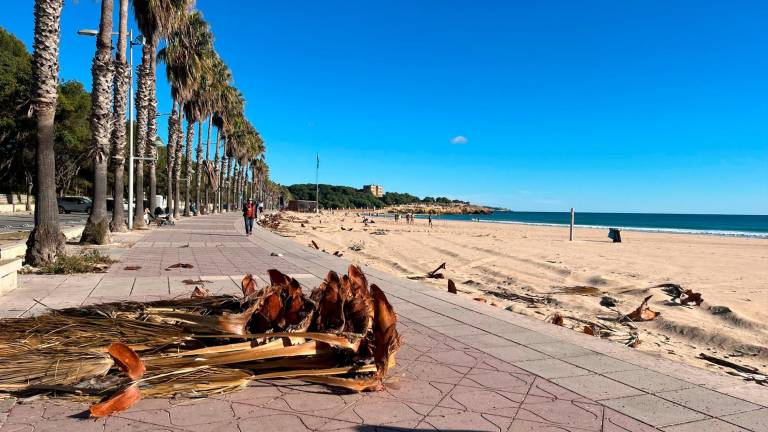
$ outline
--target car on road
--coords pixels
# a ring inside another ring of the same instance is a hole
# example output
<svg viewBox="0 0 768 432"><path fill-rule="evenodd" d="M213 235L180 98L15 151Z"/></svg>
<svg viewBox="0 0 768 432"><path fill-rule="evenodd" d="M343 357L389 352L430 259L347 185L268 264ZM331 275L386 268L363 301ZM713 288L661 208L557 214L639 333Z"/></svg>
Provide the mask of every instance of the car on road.
<svg viewBox="0 0 768 432"><path fill-rule="evenodd" d="M64 213L79 212L89 212L92 205L92 201L89 198L80 196L66 196L57 198L58 210L60 214Z"/></svg>
<svg viewBox="0 0 768 432"><path fill-rule="evenodd" d="M114 199L112 198L107 198L106 201L106 207L108 212L112 212L114 209ZM125 199L123 199L123 208L124 212L128 212L128 201Z"/></svg>

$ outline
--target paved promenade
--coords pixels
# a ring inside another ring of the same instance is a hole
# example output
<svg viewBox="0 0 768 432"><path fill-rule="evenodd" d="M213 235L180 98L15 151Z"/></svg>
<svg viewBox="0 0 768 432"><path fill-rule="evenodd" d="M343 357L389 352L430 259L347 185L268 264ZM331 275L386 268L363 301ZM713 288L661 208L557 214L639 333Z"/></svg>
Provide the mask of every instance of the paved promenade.
<svg viewBox="0 0 768 432"><path fill-rule="evenodd" d="M88 406L71 402L39 400L20 404L10 400L0 401L0 431L202 431L409 430L518 431L712 431L768 431L768 388L644 354L634 350L510 312L364 267L369 280L383 288L399 316L398 324L404 343L386 391L360 394L340 393L326 387L293 381L256 382L242 392L199 400L179 399L143 400L126 412L95 421L79 416ZM213 215L184 219L174 227L151 230L121 256L108 274L65 276L22 276L22 286L0 298L0 316L21 316L40 312L46 307L57 308L122 299L146 300L189 295L192 288L182 280L204 278L211 293L239 293L239 281L246 272L266 278L265 270L274 267L297 278L308 290L316 286L330 269L344 273L350 263L258 228L246 239L238 215ZM191 263L193 268L165 270L176 263Z"/></svg>

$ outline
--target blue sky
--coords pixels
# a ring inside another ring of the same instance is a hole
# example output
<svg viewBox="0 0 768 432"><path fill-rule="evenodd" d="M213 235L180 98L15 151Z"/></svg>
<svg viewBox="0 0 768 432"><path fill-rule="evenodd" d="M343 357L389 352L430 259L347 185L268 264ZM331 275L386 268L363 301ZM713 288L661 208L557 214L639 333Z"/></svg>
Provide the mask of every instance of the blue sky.
<svg viewBox="0 0 768 432"><path fill-rule="evenodd" d="M768 214L768 10L768 1L601 0L485 1L231 1L197 0L197 7L212 25L218 51L234 72L235 83L246 95L248 116L266 140L273 179L282 183L314 182L315 153L321 153L320 182L358 186L376 182L389 191L458 198L520 210L563 211L571 207L584 211ZM98 25L99 1L66 0L62 20L61 79L78 79L90 86L90 63L96 40L75 35L76 29ZM33 29L33 0L16 0L5 5L0 24L31 46ZM167 84L158 85L161 113L171 109ZM166 130L163 119L159 135L165 140Z"/></svg>

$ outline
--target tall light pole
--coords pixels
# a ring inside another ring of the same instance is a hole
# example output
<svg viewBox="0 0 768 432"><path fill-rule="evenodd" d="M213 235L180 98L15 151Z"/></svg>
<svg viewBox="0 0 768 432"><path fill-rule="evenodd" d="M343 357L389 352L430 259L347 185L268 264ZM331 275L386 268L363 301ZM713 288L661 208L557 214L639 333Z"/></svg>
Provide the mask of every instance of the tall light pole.
<svg viewBox="0 0 768 432"><path fill-rule="evenodd" d="M129 80L130 84L129 101L129 164L128 197L128 229L133 230L133 177L134 165L133 161L134 155L134 123L133 119L134 105L133 55L132 54L134 43L132 28L129 32Z"/></svg>
<svg viewBox="0 0 768 432"><path fill-rule="evenodd" d="M143 36L137 36L134 41L133 30L131 29L129 33L130 42L129 47L130 82L129 105L129 151L128 196L128 226L129 230L133 230L134 194L133 184L134 170L134 161L136 158L134 155L134 123L133 118L134 114L134 89L133 78L134 74L133 61L133 47L139 45L143 45L144 41Z"/></svg>
<svg viewBox="0 0 768 432"><path fill-rule="evenodd" d="M316 214L319 214L319 166L320 162L319 159L319 153L317 154L316 175Z"/></svg>

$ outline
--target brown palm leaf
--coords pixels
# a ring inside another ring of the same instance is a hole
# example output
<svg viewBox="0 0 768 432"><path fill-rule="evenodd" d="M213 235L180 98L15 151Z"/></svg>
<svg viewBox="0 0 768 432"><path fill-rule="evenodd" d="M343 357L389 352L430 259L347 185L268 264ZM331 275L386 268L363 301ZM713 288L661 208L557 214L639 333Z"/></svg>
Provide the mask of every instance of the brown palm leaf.
<svg viewBox="0 0 768 432"><path fill-rule="evenodd" d="M133 380L139 379L143 376L146 369L143 363L136 352L126 345L118 342L113 342L109 347L108 352L119 368L122 371L128 375Z"/></svg>
<svg viewBox="0 0 768 432"><path fill-rule="evenodd" d="M243 277L241 284L241 289L244 297L248 298L249 297L257 292L257 285L255 280L252 274L248 274Z"/></svg>
<svg viewBox="0 0 768 432"><path fill-rule="evenodd" d="M89 410L91 417L103 417L108 416L114 413L124 411L137 402L142 398L141 391L137 385L133 384L120 390L105 401L92 405Z"/></svg>
<svg viewBox="0 0 768 432"><path fill-rule="evenodd" d="M373 284L371 288L374 306L373 335L372 346L373 344L374 361L377 367L379 378L383 378L386 374L391 362L394 362L394 356L400 346L401 341L396 329L397 316L382 290L377 285Z"/></svg>
<svg viewBox="0 0 768 432"><path fill-rule="evenodd" d="M312 293L310 297L317 305L317 316L315 322L316 329L319 331L339 331L343 330L345 322L344 311L344 299L342 295L342 289L341 280L336 272L330 271L323 282Z"/></svg>

